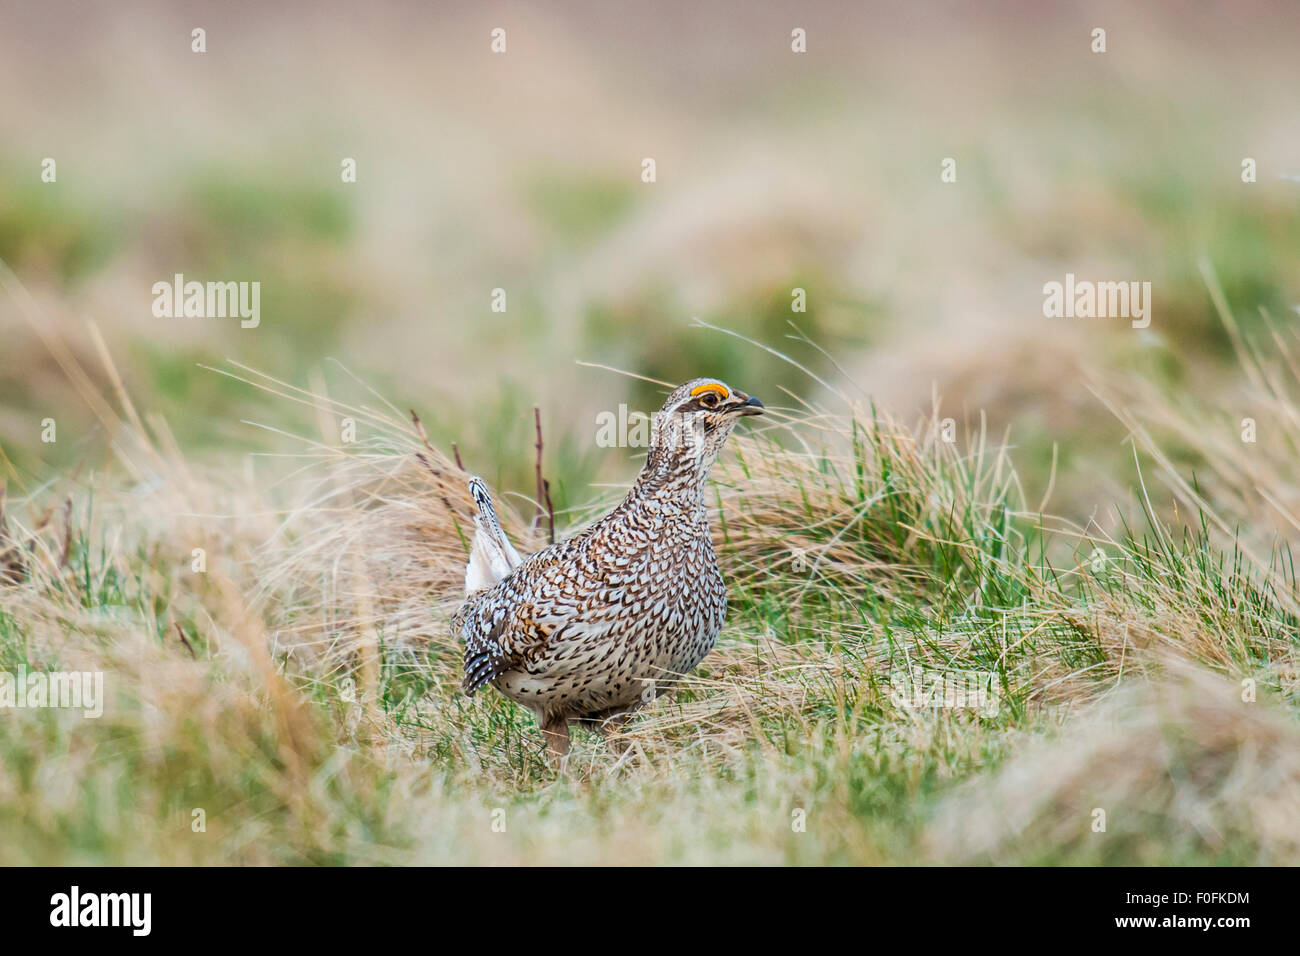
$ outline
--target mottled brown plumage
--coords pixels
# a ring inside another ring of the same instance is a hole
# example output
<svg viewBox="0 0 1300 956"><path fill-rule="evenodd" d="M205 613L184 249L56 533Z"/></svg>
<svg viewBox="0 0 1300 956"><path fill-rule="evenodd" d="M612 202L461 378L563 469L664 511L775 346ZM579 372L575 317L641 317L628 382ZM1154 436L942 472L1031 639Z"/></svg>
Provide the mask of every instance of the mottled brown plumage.
<svg viewBox="0 0 1300 956"><path fill-rule="evenodd" d="M486 683L536 713L552 754L567 754L571 721L590 722L605 734L618 729L634 710L673 688L676 678L691 672L712 648L723 625L728 598L711 543L704 489L709 470L739 417L762 412L762 403L713 379L696 379L675 389L655 418L645 467L626 497L611 513L582 532L521 561L507 541L480 480L470 482L479 510L476 535L467 574L467 600L453 618L453 628L466 642L464 690L471 695Z"/></svg>

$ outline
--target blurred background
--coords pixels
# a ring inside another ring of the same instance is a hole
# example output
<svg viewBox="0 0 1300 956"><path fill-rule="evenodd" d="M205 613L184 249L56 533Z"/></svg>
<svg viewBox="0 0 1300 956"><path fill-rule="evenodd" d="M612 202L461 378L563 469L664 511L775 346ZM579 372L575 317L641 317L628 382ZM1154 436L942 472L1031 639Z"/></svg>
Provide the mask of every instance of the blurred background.
<svg viewBox="0 0 1300 956"><path fill-rule="evenodd" d="M593 483L629 478L637 450L596 448L597 414L619 407L657 408L662 389L579 361L673 382L713 374L778 405L834 399L789 363L693 318L760 340L836 383L848 379L906 421L929 412L933 393L962 425L1011 435L1032 500L1046 488L1055 446L1059 464L1051 510L1087 518L1131 463L1121 428L1089 389L1090 382L1172 381L1230 409L1240 377L1197 263L1208 261L1247 332L1294 324L1300 295L1300 132L1294 107L1300 10L1294 3L498 3L7 3L0 7L0 255L36 302L43 331L98 369L85 321L98 325L136 401L165 415L187 453L217 463L276 442L241 419L295 428L291 408L203 367L234 360L304 387L318 371L340 392L358 393L333 357L401 408L416 407L437 442L456 441L469 466L510 491L532 491L533 406L541 407L557 507L584 502ZM102 454L94 417L10 295L0 297L0 440L14 488ZM1043 285L1070 272L1083 279L1152 282L1153 323L1043 317ZM261 326L242 330L235 319L154 318L152 285L178 273L192 280L261 282ZM40 443L41 419L58 420L59 443ZM956 159L957 182L939 181L943 158ZM1106 29L1107 53L1091 52L1093 28ZM1257 161L1258 182L1241 182L1244 157ZM791 52L792 29L806 30L807 53ZM341 182L342 159L356 159L357 182ZM57 183L41 182L44 158L57 160ZM490 32L505 28L507 52L492 53ZM192 29L206 30L206 53L191 53ZM806 290L807 312L791 312L792 289ZM643 158L655 158L657 181L641 182ZM491 310L496 288L506 291L506 312Z"/></svg>

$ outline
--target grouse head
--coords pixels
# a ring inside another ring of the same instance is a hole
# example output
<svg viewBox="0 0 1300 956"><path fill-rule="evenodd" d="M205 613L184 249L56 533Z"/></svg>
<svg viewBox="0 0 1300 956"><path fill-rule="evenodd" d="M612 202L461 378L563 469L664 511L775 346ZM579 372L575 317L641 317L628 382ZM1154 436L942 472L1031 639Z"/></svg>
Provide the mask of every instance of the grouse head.
<svg viewBox="0 0 1300 956"><path fill-rule="evenodd" d="M655 416L647 469L695 472L704 477L740 418L764 413L764 405L760 400L713 378L698 378L687 382L675 389Z"/></svg>

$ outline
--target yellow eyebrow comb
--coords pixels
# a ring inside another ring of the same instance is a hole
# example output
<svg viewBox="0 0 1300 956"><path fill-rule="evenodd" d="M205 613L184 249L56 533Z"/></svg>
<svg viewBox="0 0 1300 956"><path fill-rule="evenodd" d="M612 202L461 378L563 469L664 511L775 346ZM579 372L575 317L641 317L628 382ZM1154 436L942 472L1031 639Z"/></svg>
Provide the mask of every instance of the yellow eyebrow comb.
<svg viewBox="0 0 1300 956"><path fill-rule="evenodd" d="M693 397L705 392L714 392L725 398L729 397L729 392L724 386L714 383L707 383L696 387L689 393Z"/></svg>

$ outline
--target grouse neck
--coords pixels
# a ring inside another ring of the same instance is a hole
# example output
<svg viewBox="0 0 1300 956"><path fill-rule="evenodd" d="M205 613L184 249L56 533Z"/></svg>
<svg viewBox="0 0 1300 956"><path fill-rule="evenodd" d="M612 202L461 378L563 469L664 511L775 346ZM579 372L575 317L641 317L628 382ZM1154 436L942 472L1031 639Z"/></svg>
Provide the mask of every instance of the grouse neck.
<svg viewBox="0 0 1300 956"><path fill-rule="evenodd" d="M663 454L661 450L652 448L642 471L629 494L629 501L652 498L662 503L674 503L688 509L703 505L703 489L709 473L708 463L693 457L685 461Z"/></svg>

